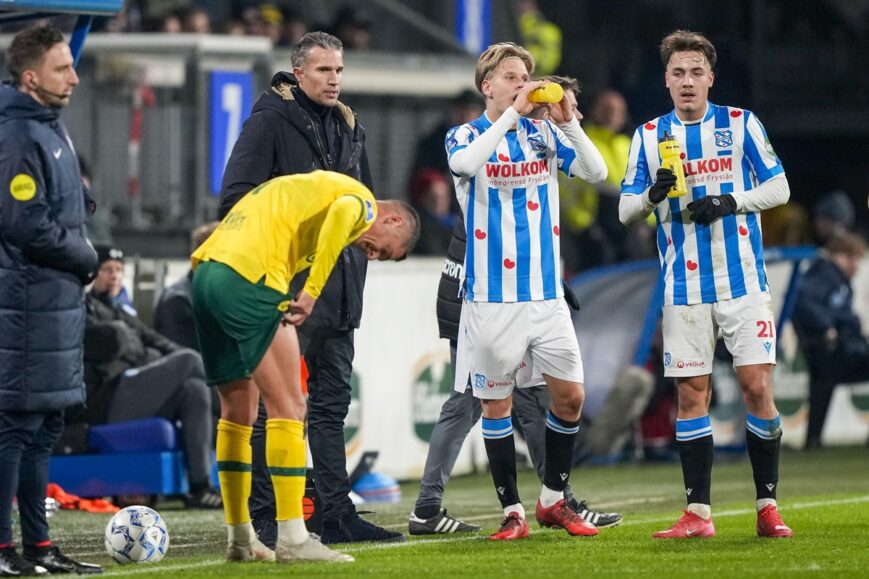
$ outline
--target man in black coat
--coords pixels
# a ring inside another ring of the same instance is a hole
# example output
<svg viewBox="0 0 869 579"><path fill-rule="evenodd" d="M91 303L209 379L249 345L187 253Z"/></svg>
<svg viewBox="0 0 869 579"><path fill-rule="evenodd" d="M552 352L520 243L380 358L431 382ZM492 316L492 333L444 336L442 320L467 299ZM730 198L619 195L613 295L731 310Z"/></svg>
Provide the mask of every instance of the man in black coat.
<svg viewBox="0 0 869 579"><path fill-rule="evenodd" d="M850 233L838 233L828 240L821 255L810 267L803 276L793 315L793 323L808 365L810 379L809 390L809 407L806 449L811 450L821 447L821 436L834 389L837 384L862 382L869 380L869 343L862 332L860 319L853 310L853 291L850 283L866 253L866 243L862 238Z"/></svg>
<svg viewBox="0 0 869 579"><path fill-rule="evenodd" d="M13 82L0 86L0 311L0 449L0 575L28 575L59 572L102 573L101 567L76 562L64 555L50 540L45 508L51 449L63 430L63 409L84 401L85 391L82 368L82 345L84 329L83 286L89 282L97 264L97 255L87 239L84 224L86 202L75 151L59 115L79 81L68 45L58 29L40 26L27 29L15 35L5 57ZM15 550L11 516L12 500L18 496L23 556Z"/></svg>
<svg viewBox="0 0 869 579"><path fill-rule="evenodd" d="M294 46L292 57L293 73L279 72L272 78L272 86L257 100L227 163L221 194L221 218L247 191L276 176L311 172L320 169L340 172L355 178L374 190L365 147L365 132L350 108L338 101L343 71L343 48L339 39L322 32L310 32ZM359 541L403 541L403 535L372 525L359 517L349 497L350 485L346 468L343 427L351 399L350 381L354 354L354 330L359 327L367 260L362 252L347 247L342 253L312 314L299 329L300 344L309 370L308 437L313 460L316 490L323 508L322 542L326 544ZM250 508L254 526L263 543L273 547L275 539L275 511L273 491L265 462L265 418L262 406L253 434L253 480ZM291 290L300 289L306 280L307 271L291 282Z"/></svg>

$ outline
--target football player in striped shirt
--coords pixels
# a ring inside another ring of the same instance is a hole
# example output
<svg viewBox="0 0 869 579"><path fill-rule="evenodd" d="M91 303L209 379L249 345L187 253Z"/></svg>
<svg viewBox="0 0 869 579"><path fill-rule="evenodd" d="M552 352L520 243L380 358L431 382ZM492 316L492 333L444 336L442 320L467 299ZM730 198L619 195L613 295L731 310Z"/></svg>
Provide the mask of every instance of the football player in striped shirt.
<svg viewBox="0 0 869 579"><path fill-rule="evenodd" d="M567 99L548 105L550 120L527 119L534 107L527 96L544 83L528 81L535 65L529 51L510 42L490 46L479 58L475 73L476 86L486 99L486 111L479 119L449 130L446 140L448 159L467 228L464 289L465 293L457 347L456 390L464 391L469 375L474 395L482 401L485 444L496 490L505 514L501 529L489 538L504 541L528 536L528 528L516 484L515 448L511 418L511 396L522 359L527 351L545 378L553 400L546 421L544 483L535 513L540 524L565 528L570 535L595 535L599 531L570 508L562 495L571 470L581 408L584 399L582 362L575 332L563 295L560 270L557 169L594 183L606 178L606 164L579 125L579 120Z"/></svg>
<svg viewBox="0 0 869 579"><path fill-rule="evenodd" d="M644 124L635 131L620 200L620 220L626 224L654 213L657 219L657 242L665 285L663 316L665 375L676 378L679 401L676 432L688 505L682 517L671 528L654 534L656 538L714 537L710 497L713 442L708 410L714 345L719 332L732 356L747 412L747 445L756 488L757 534L763 537L789 537L793 534L778 514L776 500L781 432L781 421L773 399L772 373L776 358L775 324L764 261L759 212L788 202L789 186L782 167L757 116L748 110L709 103L708 93L713 84L716 52L710 40L699 34L679 29L663 39L660 48L666 83L676 109ZM677 179L673 172L662 167L657 144L667 135L675 137L681 148L687 195L667 196Z"/></svg>

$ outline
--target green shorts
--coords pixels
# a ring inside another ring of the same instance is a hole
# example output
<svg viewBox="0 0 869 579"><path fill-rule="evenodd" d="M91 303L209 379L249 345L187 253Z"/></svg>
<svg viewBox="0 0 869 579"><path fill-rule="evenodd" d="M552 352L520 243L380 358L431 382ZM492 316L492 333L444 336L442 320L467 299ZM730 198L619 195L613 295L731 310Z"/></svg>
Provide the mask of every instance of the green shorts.
<svg viewBox="0 0 869 579"><path fill-rule="evenodd" d="M279 307L286 307L285 303L290 297L264 285L264 278L257 284L251 283L227 265L209 261L200 263L195 270L192 283L192 298L196 333L199 341L208 386L215 386L250 377L263 358L280 324L282 313Z"/></svg>

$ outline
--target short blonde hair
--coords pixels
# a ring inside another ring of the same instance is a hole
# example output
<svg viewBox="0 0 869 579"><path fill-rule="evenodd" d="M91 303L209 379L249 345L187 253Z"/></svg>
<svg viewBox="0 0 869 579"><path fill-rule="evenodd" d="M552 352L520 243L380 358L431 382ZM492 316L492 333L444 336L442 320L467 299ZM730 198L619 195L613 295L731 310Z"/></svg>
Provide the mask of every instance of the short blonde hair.
<svg viewBox="0 0 869 579"><path fill-rule="evenodd" d="M530 76L533 73L535 65L533 57L529 51L523 47L512 42L504 42L489 46L481 55L476 66L475 75L475 83L478 90L482 93L482 82L488 78L506 58L518 58L524 63Z"/></svg>

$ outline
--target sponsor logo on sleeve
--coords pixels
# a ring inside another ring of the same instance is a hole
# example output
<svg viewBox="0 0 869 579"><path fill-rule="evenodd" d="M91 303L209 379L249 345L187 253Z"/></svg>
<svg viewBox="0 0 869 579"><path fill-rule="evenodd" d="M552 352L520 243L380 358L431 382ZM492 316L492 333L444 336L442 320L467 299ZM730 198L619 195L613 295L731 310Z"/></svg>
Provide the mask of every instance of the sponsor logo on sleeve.
<svg viewBox="0 0 869 579"><path fill-rule="evenodd" d="M486 386L486 379L485 375L478 373L474 374L474 387L478 389L484 389Z"/></svg>
<svg viewBox="0 0 869 579"><path fill-rule="evenodd" d="M365 200L365 206L366 212L365 221L371 223L374 219L375 213L373 203L369 200Z"/></svg>

